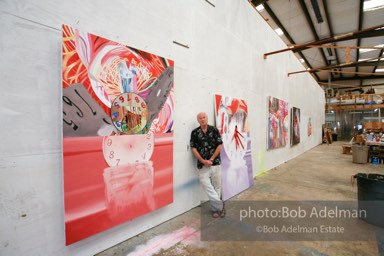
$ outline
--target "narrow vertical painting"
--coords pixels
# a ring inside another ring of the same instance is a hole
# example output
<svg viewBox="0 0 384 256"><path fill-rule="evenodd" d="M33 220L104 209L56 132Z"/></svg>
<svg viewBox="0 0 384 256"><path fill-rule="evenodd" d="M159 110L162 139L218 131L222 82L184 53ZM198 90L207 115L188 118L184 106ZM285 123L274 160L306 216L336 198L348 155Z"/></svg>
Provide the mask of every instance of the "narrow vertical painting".
<svg viewBox="0 0 384 256"><path fill-rule="evenodd" d="M285 147L288 141L288 103L284 101L270 96L268 102L268 141L267 145L268 149L273 149L283 147Z"/></svg>
<svg viewBox="0 0 384 256"><path fill-rule="evenodd" d="M310 116L308 120L307 129L308 137L312 135L312 123L311 118Z"/></svg>
<svg viewBox="0 0 384 256"><path fill-rule="evenodd" d="M247 103L243 100L219 95L215 95L215 108L216 126L219 130L223 141L223 146L221 151L222 167L222 197L224 201L245 190L253 185L253 177L251 153L251 144L250 133L248 125L248 108Z"/></svg>
<svg viewBox="0 0 384 256"><path fill-rule="evenodd" d="M292 107L291 110L291 146L296 145L299 143L300 143L300 109L295 107Z"/></svg>
<svg viewBox="0 0 384 256"><path fill-rule="evenodd" d="M92 34L80 31L67 25L62 25L62 81L63 125L63 166L66 244L68 245L165 206L173 202L173 118L174 104L173 100L174 86L173 82L174 64L171 60L112 41Z"/></svg>

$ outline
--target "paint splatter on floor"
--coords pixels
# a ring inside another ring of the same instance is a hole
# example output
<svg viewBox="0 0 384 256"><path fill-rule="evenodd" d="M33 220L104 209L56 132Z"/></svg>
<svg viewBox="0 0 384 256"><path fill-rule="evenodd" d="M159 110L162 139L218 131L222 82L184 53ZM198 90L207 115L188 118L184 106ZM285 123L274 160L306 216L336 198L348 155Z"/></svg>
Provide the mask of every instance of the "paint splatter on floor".
<svg viewBox="0 0 384 256"><path fill-rule="evenodd" d="M148 241L144 244L139 246L132 252L126 256L149 256L158 253L162 250L166 250L174 246L180 242L187 244L193 244L194 242L199 240L200 236L199 232L193 228L185 226L185 227L178 229L171 233L157 236Z"/></svg>

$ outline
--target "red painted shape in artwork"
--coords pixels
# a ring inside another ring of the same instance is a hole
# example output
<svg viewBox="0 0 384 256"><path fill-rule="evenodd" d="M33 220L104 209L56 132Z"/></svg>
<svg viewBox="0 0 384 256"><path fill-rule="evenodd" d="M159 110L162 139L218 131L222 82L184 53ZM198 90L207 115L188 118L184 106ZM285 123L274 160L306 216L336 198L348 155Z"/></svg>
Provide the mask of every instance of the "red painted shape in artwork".
<svg viewBox="0 0 384 256"><path fill-rule="evenodd" d="M229 109L230 109L232 114L236 113L238 109L239 105L239 101L237 99L233 99L230 106L229 105Z"/></svg>
<svg viewBox="0 0 384 256"><path fill-rule="evenodd" d="M216 111L216 116L218 115L218 111L220 106L222 96L220 95L215 95L215 99L216 109L215 107Z"/></svg>
<svg viewBox="0 0 384 256"><path fill-rule="evenodd" d="M103 137L92 137L64 138L63 146L64 150L64 180L65 210L66 244L69 245L110 228L167 205L173 202L173 133L155 134L155 148L150 161L123 166L109 167L104 160L102 149L102 143Z"/></svg>

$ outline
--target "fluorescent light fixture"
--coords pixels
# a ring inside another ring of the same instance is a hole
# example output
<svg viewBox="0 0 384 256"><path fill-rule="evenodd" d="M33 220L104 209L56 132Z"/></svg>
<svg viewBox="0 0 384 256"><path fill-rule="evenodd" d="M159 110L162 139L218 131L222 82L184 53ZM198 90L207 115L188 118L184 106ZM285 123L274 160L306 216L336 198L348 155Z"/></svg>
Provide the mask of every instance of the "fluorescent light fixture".
<svg viewBox="0 0 384 256"><path fill-rule="evenodd" d="M384 68L379 68L381 69L376 69L376 72L384 72Z"/></svg>
<svg viewBox="0 0 384 256"><path fill-rule="evenodd" d="M373 62L376 61L375 59L367 58L362 58L357 61L361 62L365 61L369 62Z"/></svg>
<svg viewBox="0 0 384 256"><path fill-rule="evenodd" d="M361 53L368 52L376 50L380 50L378 49L365 49L363 48L359 50L360 52ZM382 44L374 46L375 47L384 47L384 44Z"/></svg>
<svg viewBox="0 0 384 256"><path fill-rule="evenodd" d="M265 9L263 5L262 4L258 4L260 5L256 6L256 10L259 12L263 11Z"/></svg>
<svg viewBox="0 0 384 256"><path fill-rule="evenodd" d="M275 30L275 31L279 36L284 35L283 31L279 28L278 28L276 29Z"/></svg>
<svg viewBox="0 0 384 256"><path fill-rule="evenodd" d="M379 9L384 8L384 2L381 0L365 0L364 2L363 11L374 11Z"/></svg>

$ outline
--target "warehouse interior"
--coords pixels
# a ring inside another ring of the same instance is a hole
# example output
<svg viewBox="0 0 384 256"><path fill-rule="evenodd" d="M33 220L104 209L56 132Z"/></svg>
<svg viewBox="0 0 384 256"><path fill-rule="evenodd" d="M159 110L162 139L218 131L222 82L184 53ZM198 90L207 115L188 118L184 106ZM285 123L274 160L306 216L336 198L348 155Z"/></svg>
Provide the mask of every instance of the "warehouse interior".
<svg viewBox="0 0 384 256"><path fill-rule="evenodd" d="M305 1L251 1L253 5L288 46L284 49L265 53L265 58L288 50L294 52L298 59L303 63L304 70L288 72L288 76L307 72L311 73L321 87L325 90L326 100L326 125L340 140L349 140L360 130L364 129L382 131L381 125L382 119L383 76L382 71L383 41L381 28L383 21L380 11L380 1L352 1L347 3L342 1L327 1L306 3Z"/></svg>
<svg viewBox="0 0 384 256"><path fill-rule="evenodd" d="M250 255L384 255L384 199L384 4L381 0L161 0L64 1L53 0L2 0L0 4L0 28L4 35L0 40L2 92L0 96L0 111L2 118L0 186L0 255ZM190 143L191 131L199 125L195 117L201 112L206 112L209 124L216 127L223 138L222 157L222 184L227 216L213 219L208 208L208 199L200 185ZM128 111L126 122L115 109ZM346 219L336 213L352 213Z"/></svg>

